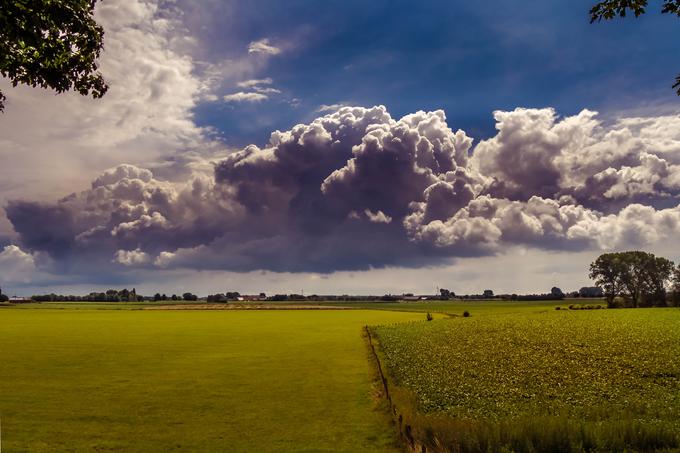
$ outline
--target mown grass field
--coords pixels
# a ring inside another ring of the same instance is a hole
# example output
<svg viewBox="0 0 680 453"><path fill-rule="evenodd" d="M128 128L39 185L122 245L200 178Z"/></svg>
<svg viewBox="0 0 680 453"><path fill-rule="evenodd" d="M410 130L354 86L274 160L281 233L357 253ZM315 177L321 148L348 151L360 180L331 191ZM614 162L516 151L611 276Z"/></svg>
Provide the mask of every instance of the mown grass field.
<svg viewBox="0 0 680 453"><path fill-rule="evenodd" d="M412 421L431 442L436 437L453 451L500 451L504 448L520 451L648 451L667 448L675 452L680 446L680 309L639 309L635 310L554 311L513 316L500 314L380 327L375 329L384 361L393 382L402 393L400 403L413 408Z"/></svg>
<svg viewBox="0 0 680 453"><path fill-rule="evenodd" d="M398 451L392 426L373 396L373 370L360 329L366 324L396 323L422 318L421 314L357 310L333 311L228 311L88 310L80 304L77 309L0 308L0 409L3 453L26 451L230 451L239 452L310 451Z"/></svg>

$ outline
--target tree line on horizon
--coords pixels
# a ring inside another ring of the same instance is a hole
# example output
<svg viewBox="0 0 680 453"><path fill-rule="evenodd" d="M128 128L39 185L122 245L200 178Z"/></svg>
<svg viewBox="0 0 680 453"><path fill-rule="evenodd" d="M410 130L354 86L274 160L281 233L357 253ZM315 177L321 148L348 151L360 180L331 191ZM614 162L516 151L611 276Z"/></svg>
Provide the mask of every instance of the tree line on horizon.
<svg viewBox="0 0 680 453"><path fill-rule="evenodd" d="M676 266L672 260L643 251L627 251L601 254L589 267L589 276L596 284L591 287L586 286L577 291L565 293L558 287L553 287L549 293L537 294L510 294L494 295L491 290L485 290L484 294L472 295L456 295L453 291L441 288L437 295L422 296L428 300L477 299L497 299L518 301L561 300L565 298L605 298L609 308L632 307L655 307L680 306L680 265ZM197 301L200 297L190 292L186 292L180 296L174 294L169 297L164 294L158 293L150 297L139 295L134 288L120 290L110 289L105 292L92 292L84 296L48 294L31 296L32 300L38 302L62 301L121 302L156 301ZM311 300L364 301L369 300L389 302L403 300L416 299L413 294L373 296L325 295L279 294L268 296L260 292L257 300L278 301ZM228 291L224 293L207 295L206 302L216 303L240 300L241 296L239 292ZM10 299L0 290L0 302L6 302Z"/></svg>
<svg viewBox="0 0 680 453"><path fill-rule="evenodd" d="M72 302L139 302L152 300L155 301L198 301L198 296L190 292L186 292L181 295L172 294L171 296L162 295L158 292L152 297L143 296L137 293L135 287L131 290L125 289L120 290L110 289L104 292L91 292L85 296L69 295L61 295L53 293L40 295L32 295L31 300L38 302L55 302L59 301Z"/></svg>

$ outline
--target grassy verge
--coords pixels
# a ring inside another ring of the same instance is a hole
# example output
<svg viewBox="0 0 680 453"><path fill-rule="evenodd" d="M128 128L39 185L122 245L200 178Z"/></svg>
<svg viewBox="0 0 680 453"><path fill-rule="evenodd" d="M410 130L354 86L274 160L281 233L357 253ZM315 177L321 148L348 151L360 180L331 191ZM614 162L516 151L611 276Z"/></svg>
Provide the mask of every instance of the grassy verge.
<svg viewBox="0 0 680 453"><path fill-rule="evenodd" d="M602 311L583 312L556 311L519 317L513 316L454 318L438 321L379 327L372 330L379 341L380 356L389 377L391 398L411 436L435 451L475 452L484 451L551 452L602 451L677 451L680 447L680 314L677 309Z"/></svg>

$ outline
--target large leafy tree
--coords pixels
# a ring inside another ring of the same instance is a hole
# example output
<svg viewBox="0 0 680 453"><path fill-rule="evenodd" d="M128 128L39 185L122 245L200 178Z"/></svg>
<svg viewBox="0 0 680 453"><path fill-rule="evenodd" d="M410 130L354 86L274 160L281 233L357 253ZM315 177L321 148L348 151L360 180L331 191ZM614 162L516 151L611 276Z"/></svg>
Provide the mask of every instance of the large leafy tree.
<svg viewBox="0 0 680 453"><path fill-rule="evenodd" d="M51 88L60 93L71 90L98 98L105 94L108 87L98 70L97 61L103 46L103 28L96 23L93 16L96 0L0 0L0 74L10 80L14 86L25 84L35 87ZM0 91L0 111L4 110L5 95Z"/></svg>
<svg viewBox="0 0 680 453"><path fill-rule="evenodd" d="M604 0L593 6L590 11L591 23L600 21L626 17L630 12L636 17L646 13L648 5L648 0ZM680 17L680 0L662 0L661 12L665 14L673 14ZM677 93L680 97L680 76L677 76L673 88L677 89Z"/></svg>
<svg viewBox="0 0 680 453"><path fill-rule="evenodd" d="M672 284L673 296L673 302L675 306L680 306L680 263L675 269L673 273L673 280Z"/></svg>
<svg viewBox="0 0 680 453"><path fill-rule="evenodd" d="M666 304L666 288L673 277L674 263L663 257L657 257L650 253L639 251L630 251L617 253L608 253L600 256L590 265L590 278L594 279L597 285L603 288L609 305L611 306L615 296L624 295L628 296L634 307L657 305L662 306Z"/></svg>
<svg viewBox="0 0 680 453"><path fill-rule="evenodd" d="M595 281L596 286L602 288L607 300L608 305L612 306L615 297L621 293L624 285L622 278L625 270L625 266L621 259L620 255L616 253L607 253L599 256L590 266L590 270L589 277Z"/></svg>

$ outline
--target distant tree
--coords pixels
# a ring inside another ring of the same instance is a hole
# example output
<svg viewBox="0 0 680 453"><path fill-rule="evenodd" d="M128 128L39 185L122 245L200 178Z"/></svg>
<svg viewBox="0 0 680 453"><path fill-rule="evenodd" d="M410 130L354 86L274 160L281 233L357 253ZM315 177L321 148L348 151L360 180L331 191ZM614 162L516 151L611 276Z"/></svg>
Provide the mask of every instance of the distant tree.
<svg viewBox="0 0 680 453"><path fill-rule="evenodd" d="M614 19L618 17L624 18L630 12L636 17L646 13L646 9L648 4L648 0L605 0L597 3L591 8L590 13L591 23ZM661 10L665 14L673 14L680 17L680 0L663 0ZM680 76L677 76L673 88L677 89L677 94L680 95Z"/></svg>
<svg viewBox="0 0 680 453"><path fill-rule="evenodd" d="M453 297L455 297L455 293L447 289L442 289L444 288L440 289L440 293L441 299L447 300Z"/></svg>
<svg viewBox="0 0 680 453"><path fill-rule="evenodd" d="M219 294L209 295L207 297L207 302L222 303L224 303L228 301L226 296L223 294L217 293Z"/></svg>
<svg viewBox="0 0 680 453"><path fill-rule="evenodd" d="M580 288L578 292L578 296L583 298L588 297L592 297L594 298L599 297L603 297L604 295L603 289L597 286L592 286L594 287L584 287Z"/></svg>
<svg viewBox="0 0 680 453"><path fill-rule="evenodd" d="M108 302L120 302L121 300L118 291L113 289L110 289L106 291L104 300Z"/></svg>
<svg viewBox="0 0 680 453"><path fill-rule="evenodd" d="M9 301L9 297L6 295L2 293L2 289L0 287L0 302L5 302Z"/></svg>
<svg viewBox="0 0 680 453"><path fill-rule="evenodd" d="M161 301L162 299L162 297L160 293L156 293L153 298L155 302L156 301Z"/></svg>
<svg viewBox="0 0 680 453"><path fill-rule="evenodd" d="M486 289L488 290L484 290L483 295L485 297L489 298L494 297L494 292L492 290Z"/></svg>
<svg viewBox="0 0 680 453"><path fill-rule="evenodd" d="M556 287L552 287L551 290L551 295L555 297L556 298L562 298L564 297L564 293L563 292L560 288Z"/></svg>
<svg viewBox="0 0 680 453"><path fill-rule="evenodd" d="M178 296L174 294L171 296L171 300L175 301L179 300Z"/></svg>
<svg viewBox="0 0 680 453"><path fill-rule="evenodd" d="M58 93L74 90L83 95L91 95L95 98L101 98L106 92L108 87L98 69L97 60L103 47L103 29L94 21L94 8L97 0L1 0L0 5L0 74L9 79L14 86L21 84L53 89ZM4 110L5 95L0 91L0 111Z"/></svg>
<svg viewBox="0 0 680 453"><path fill-rule="evenodd" d="M230 300L235 300L239 298L240 297L240 293L238 292L226 292L226 298Z"/></svg>

